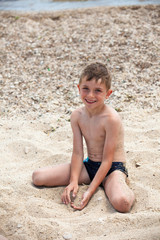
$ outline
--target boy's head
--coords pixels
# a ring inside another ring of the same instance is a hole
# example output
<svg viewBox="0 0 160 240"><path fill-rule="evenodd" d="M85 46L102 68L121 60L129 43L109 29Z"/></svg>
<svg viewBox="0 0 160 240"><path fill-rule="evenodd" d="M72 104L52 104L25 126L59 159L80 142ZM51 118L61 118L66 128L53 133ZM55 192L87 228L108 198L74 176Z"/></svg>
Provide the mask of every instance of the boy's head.
<svg viewBox="0 0 160 240"><path fill-rule="evenodd" d="M82 81L83 78L84 80L84 76L85 77L87 81L91 81L91 80L95 79L97 83L101 78L101 83L104 83L106 87L106 88L108 91L111 87L111 77L108 71L108 70L105 65L98 62L94 63L93 63L87 66L83 71L80 77L79 84L80 85Z"/></svg>

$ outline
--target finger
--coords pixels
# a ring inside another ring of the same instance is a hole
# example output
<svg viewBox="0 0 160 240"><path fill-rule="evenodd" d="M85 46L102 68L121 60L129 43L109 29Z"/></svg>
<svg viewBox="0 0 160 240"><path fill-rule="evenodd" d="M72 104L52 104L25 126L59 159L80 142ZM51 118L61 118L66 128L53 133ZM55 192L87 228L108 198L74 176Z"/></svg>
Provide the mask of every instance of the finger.
<svg viewBox="0 0 160 240"><path fill-rule="evenodd" d="M71 205L72 208L76 210L81 210L85 207L83 206L79 206Z"/></svg>
<svg viewBox="0 0 160 240"><path fill-rule="evenodd" d="M71 202L71 207L75 210L81 210L81 207L77 206L76 206L72 203Z"/></svg>
<svg viewBox="0 0 160 240"><path fill-rule="evenodd" d="M71 207L75 209L76 210L82 210L85 206L85 204L82 205L82 204L78 206L74 205L73 201L72 203L71 201Z"/></svg>
<svg viewBox="0 0 160 240"><path fill-rule="evenodd" d="M66 204L66 202L65 193L63 193L61 197L62 203Z"/></svg>
<svg viewBox="0 0 160 240"><path fill-rule="evenodd" d="M72 192L68 189L66 189L66 193L65 198L66 204L70 203L71 201L70 196L70 192Z"/></svg>
<svg viewBox="0 0 160 240"><path fill-rule="evenodd" d="M68 204L70 201L70 197L68 195L70 191L67 189L65 189L62 195L61 199L64 204Z"/></svg>
<svg viewBox="0 0 160 240"><path fill-rule="evenodd" d="M78 188L74 188L73 191L72 197L75 198L77 194L78 190Z"/></svg>

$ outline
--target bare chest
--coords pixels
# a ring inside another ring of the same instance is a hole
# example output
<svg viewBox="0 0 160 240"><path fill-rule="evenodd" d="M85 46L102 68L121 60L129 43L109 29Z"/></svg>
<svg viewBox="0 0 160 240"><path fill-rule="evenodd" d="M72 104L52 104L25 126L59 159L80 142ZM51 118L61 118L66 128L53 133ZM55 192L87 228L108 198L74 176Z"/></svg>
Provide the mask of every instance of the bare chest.
<svg viewBox="0 0 160 240"><path fill-rule="evenodd" d="M104 141L105 137L106 133L105 135L105 130L103 124L98 122L99 121L81 121L80 124L80 126L82 134L87 142L93 142L91 143L96 142L96 143L99 142Z"/></svg>

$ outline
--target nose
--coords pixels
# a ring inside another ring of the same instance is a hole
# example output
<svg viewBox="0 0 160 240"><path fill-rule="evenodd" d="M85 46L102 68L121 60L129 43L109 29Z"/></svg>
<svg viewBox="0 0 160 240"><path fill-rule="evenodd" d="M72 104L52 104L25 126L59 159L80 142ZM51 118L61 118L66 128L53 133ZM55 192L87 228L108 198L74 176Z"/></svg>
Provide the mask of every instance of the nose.
<svg viewBox="0 0 160 240"><path fill-rule="evenodd" d="M94 92L93 91L89 91L88 96L88 97L93 98L94 96Z"/></svg>

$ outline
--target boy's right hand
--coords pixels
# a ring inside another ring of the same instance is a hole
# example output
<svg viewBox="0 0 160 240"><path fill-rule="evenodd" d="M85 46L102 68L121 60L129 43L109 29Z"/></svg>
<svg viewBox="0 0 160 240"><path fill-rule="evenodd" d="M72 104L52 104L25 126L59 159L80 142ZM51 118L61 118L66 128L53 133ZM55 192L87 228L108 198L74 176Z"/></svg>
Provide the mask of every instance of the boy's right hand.
<svg viewBox="0 0 160 240"><path fill-rule="evenodd" d="M64 204L68 204L72 202L71 199L71 191L72 193L72 197L74 200L76 196L78 191L78 184L76 184L72 182L65 188L65 189L62 195L61 199Z"/></svg>

